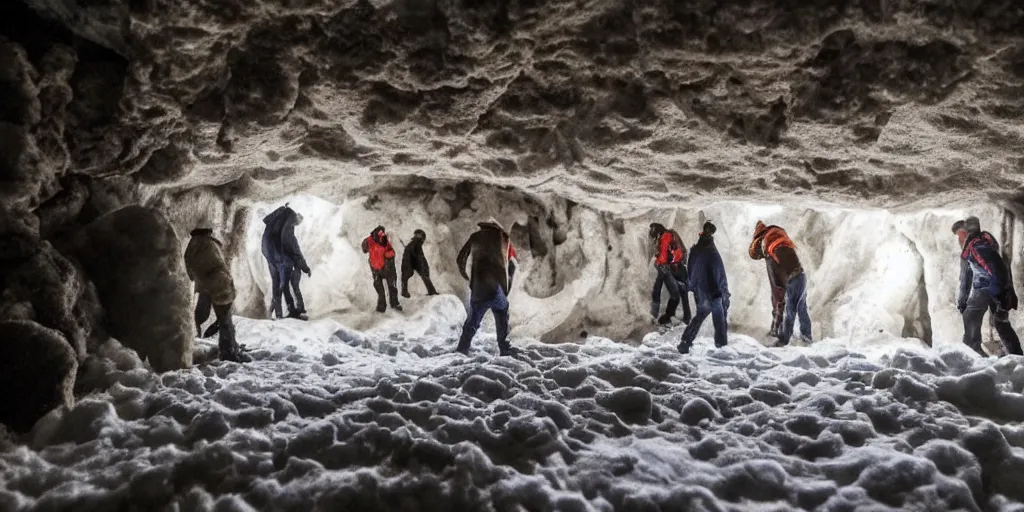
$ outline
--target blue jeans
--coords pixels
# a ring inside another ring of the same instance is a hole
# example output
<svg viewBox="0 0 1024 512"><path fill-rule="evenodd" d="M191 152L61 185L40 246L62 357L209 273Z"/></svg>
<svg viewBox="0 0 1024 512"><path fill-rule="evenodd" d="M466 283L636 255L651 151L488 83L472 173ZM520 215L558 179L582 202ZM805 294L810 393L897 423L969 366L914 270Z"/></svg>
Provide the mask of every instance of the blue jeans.
<svg viewBox="0 0 1024 512"><path fill-rule="evenodd" d="M499 287L492 298L482 300L477 297L471 297L470 308L462 332L458 346L458 350L465 351L469 349L471 342L479 327L487 310L491 310L495 319L498 345L500 350L504 351L509 348L508 335L509 327L508 323L509 317L508 309L509 303L503 290Z"/></svg>
<svg viewBox="0 0 1024 512"><path fill-rule="evenodd" d="M807 307L807 278L804 272L790 279L786 288L786 305L784 325L778 341L782 344L789 343L797 316L799 316L801 335L808 340L812 340L812 326Z"/></svg>
<svg viewBox="0 0 1024 512"><path fill-rule="evenodd" d="M707 316L711 314L714 327L714 338L716 347L724 347L727 343L727 338L728 330L725 310L722 298L707 299L700 296L696 297L697 303L695 314L683 333L680 345L691 346Z"/></svg>

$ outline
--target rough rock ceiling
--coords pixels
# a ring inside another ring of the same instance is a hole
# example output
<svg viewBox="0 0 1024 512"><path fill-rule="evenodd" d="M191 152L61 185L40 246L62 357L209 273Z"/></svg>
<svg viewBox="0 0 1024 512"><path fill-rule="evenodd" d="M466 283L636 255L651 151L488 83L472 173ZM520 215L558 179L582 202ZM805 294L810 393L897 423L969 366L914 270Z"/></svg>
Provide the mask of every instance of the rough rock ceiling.
<svg viewBox="0 0 1024 512"><path fill-rule="evenodd" d="M1007 197L1024 186L1024 4L1016 0L961 1L951 0L700 0L571 1L297 0L100 0L92 1L26 0L38 12L123 57L78 70L105 98L75 135L94 151L79 151L72 164L94 175L135 172L142 183L186 186L223 183L242 177L259 181L285 177L292 189L343 182L353 176L414 174L430 178L471 179L565 193L576 198L687 201L709 195L782 200L797 195L853 204L892 205L923 200L934 203L990 195Z"/></svg>

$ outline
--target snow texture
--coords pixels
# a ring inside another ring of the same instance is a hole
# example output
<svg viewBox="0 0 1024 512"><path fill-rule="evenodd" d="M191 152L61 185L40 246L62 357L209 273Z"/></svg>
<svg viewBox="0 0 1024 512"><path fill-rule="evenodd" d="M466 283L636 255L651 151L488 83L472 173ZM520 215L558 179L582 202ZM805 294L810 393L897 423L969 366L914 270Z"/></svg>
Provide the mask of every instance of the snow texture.
<svg viewBox="0 0 1024 512"><path fill-rule="evenodd" d="M718 202L701 209L636 209L626 212L600 211L563 201L504 197L490 190L478 191L470 204L452 214L437 193L416 198L384 192L333 202L307 195L252 207L241 255L233 264L240 312L255 318L267 318L270 279L260 247L264 215L286 201L305 217L296 232L313 273L311 280L303 276L302 287L309 312L315 317L331 317L360 330L419 313L425 302L423 285L417 276L409 282L413 299L404 299L405 313L375 314L376 299L365 255L359 250L360 241L379 223L388 229L401 258L401 240L409 240L416 227L427 231L425 250L438 291L468 300L468 287L458 273L454 257L478 221L493 216L512 230L520 261L512 291L511 334L558 342L568 340L584 331L619 340L638 340L653 329L649 324L650 288L654 278L651 247L646 236L649 223L656 221L678 230L686 244L694 243L705 218L718 224L716 240L728 273L732 295L731 330L762 338L771 324L770 292L764 262L751 260L746 254L756 220L783 225L793 239L810 282L808 300L816 338L837 337L859 346L873 345L876 338L915 338L939 347L961 344L963 326L955 307L959 278L959 248L949 226L969 214L980 216L983 227L1001 238L1002 210L992 207L896 212L875 210L769 205L741 202ZM534 235L526 229L536 204L556 224L549 234ZM1019 259L1012 262L1017 277L1024 275ZM1018 327L1024 327L1016 314L1011 317ZM1020 253L1019 245L1008 248L1011 254Z"/></svg>
<svg viewBox="0 0 1024 512"><path fill-rule="evenodd" d="M155 376L128 357L108 371L105 391L81 399L69 412L56 411L37 424L29 443L0 454L0 509L7 511L116 510L130 506L153 510L452 510L646 511L651 510L1019 510L1024 494L1018 481L1024 462L1024 358L982 359L959 347L928 352L912 341L892 340L865 357L846 340L832 338L809 348L766 349L749 336L733 335L728 348L716 349L709 338L700 337L690 357L674 351L680 330L648 335L637 347L591 336L579 343L553 345L520 338L521 358L497 358L493 330L481 331L469 358L450 353L463 308L451 295L427 300L422 317L405 321L405 334L384 330L359 331L330 320L306 322L237 319L239 337L255 349L253 364L216 363Z"/></svg>

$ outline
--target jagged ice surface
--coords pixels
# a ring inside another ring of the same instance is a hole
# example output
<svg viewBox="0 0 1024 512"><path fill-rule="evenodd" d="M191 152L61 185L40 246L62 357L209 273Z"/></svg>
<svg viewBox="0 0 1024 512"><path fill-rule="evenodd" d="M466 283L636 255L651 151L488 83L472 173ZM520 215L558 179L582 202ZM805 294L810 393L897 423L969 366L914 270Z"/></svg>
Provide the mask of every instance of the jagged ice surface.
<svg viewBox="0 0 1024 512"><path fill-rule="evenodd" d="M494 358L494 332L481 331L470 358L452 355L444 336L459 325L436 320L460 318L462 305L450 295L430 299L424 320L407 323L409 334L383 330L355 331L328 319L311 322L238 319L239 336L255 348L252 364L219 363L158 376L127 363L107 375L108 390L81 400L69 413L44 418L30 440L39 451L23 445L0 456L0 508L7 510L109 510L128 503L156 510L344 509L355 510L626 510L698 510L787 509L848 510L852 508L938 510L1016 509L1024 497L1016 480L1024 460L1024 429L1020 428L1024 367L1020 358L981 360L961 348L922 352L914 343L894 344L871 360L848 350L842 341L830 341L811 348L765 349L748 336L732 335L728 349L714 349L710 338L700 338L690 358L674 352L679 331L650 335L637 347L593 337L580 344L548 345L521 339L523 358Z"/></svg>

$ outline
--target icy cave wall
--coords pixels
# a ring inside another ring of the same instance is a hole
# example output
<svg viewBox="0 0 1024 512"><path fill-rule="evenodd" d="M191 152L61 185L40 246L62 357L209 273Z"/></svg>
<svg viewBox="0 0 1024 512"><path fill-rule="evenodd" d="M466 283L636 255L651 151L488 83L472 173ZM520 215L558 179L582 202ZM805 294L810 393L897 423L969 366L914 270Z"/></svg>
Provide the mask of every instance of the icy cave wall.
<svg viewBox="0 0 1024 512"><path fill-rule="evenodd" d="M835 337L871 344L902 336L938 345L959 343L963 328L955 307L960 253L949 226L970 213L981 217L984 228L1011 242L1005 251L1011 258L1016 280L1021 281L1022 223L1018 221L1004 234L1004 210L994 206L904 211L728 202L709 203L705 208L687 207L606 212L556 197L479 185L403 181L376 189L360 189L350 197L321 198L311 195L293 195L286 200L306 218L297 232L314 277L303 277L302 290L312 316L333 316L352 328L367 329L402 316L391 312L384 315L374 313L375 297L360 242L376 224L385 224L401 257L402 245L418 227L429 233L425 249L438 290L468 301L468 290L455 265L455 255L478 221L494 217L510 229L521 260L512 291L512 334L563 343L577 338L582 331L617 339L637 339L649 330L650 286L653 280L652 249L646 237L648 223L658 221L677 229L689 245L694 242L704 219L713 220L720 227L716 239L728 271L733 297L730 318L733 330L760 337L770 323L769 291L763 262L750 260L746 252L756 220L783 225L794 239L811 283L809 298L816 338ZM175 200L190 213L171 213L172 221L185 225L199 218L221 219L225 238L234 249L233 272L239 292L237 310L246 316L266 317L270 277L260 250L263 216L286 201L254 202L231 212L212 194L193 191ZM419 278L409 281L413 299L402 299L408 316L427 305Z"/></svg>
<svg viewBox="0 0 1024 512"><path fill-rule="evenodd" d="M158 370L189 364L188 288L177 257L188 212L171 208L177 196L210 194L220 203L210 209L224 226L246 225L252 201L273 201L295 192L372 197L349 184L393 176L421 176L429 181L464 180L518 188L538 197L556 195L576 202L573 208L550 202L557 225L548 250L523 279L523 311L585 299L587 310L554 310L542 325L550 332L614 323L621 311L604 285L632 290L626 311L645 312L640 268L603 264L608 276L595 277L595 232L628 233L647 222L626 216L619 201L692 208L709 198L827 200L859 207L901 204L947 205L954 201L1010 198L1022 185L1020 89L1024 83L1024 8L1014 0L963 3L950 1L855 2L843 0L795 6L790 2L498 2L487 4L311 0L307 2L165 0L81 2L11 0L0 4L0 312L8 357L0 357L0 389L12 389L24 367L59 376L18 392L33 407L70 401L68 372L82 371L112 337L148 355L154 347L173 347L155 365ZM626 238L610 262L638 251L643 242ZM0 417L31 418L35 412L0 408ZM234 251L247 241L224 228ZM140 186L162 189L141 198ZM365 225L344 234L351 242ZM149 208L121 209L144 201Z"/></svg>

